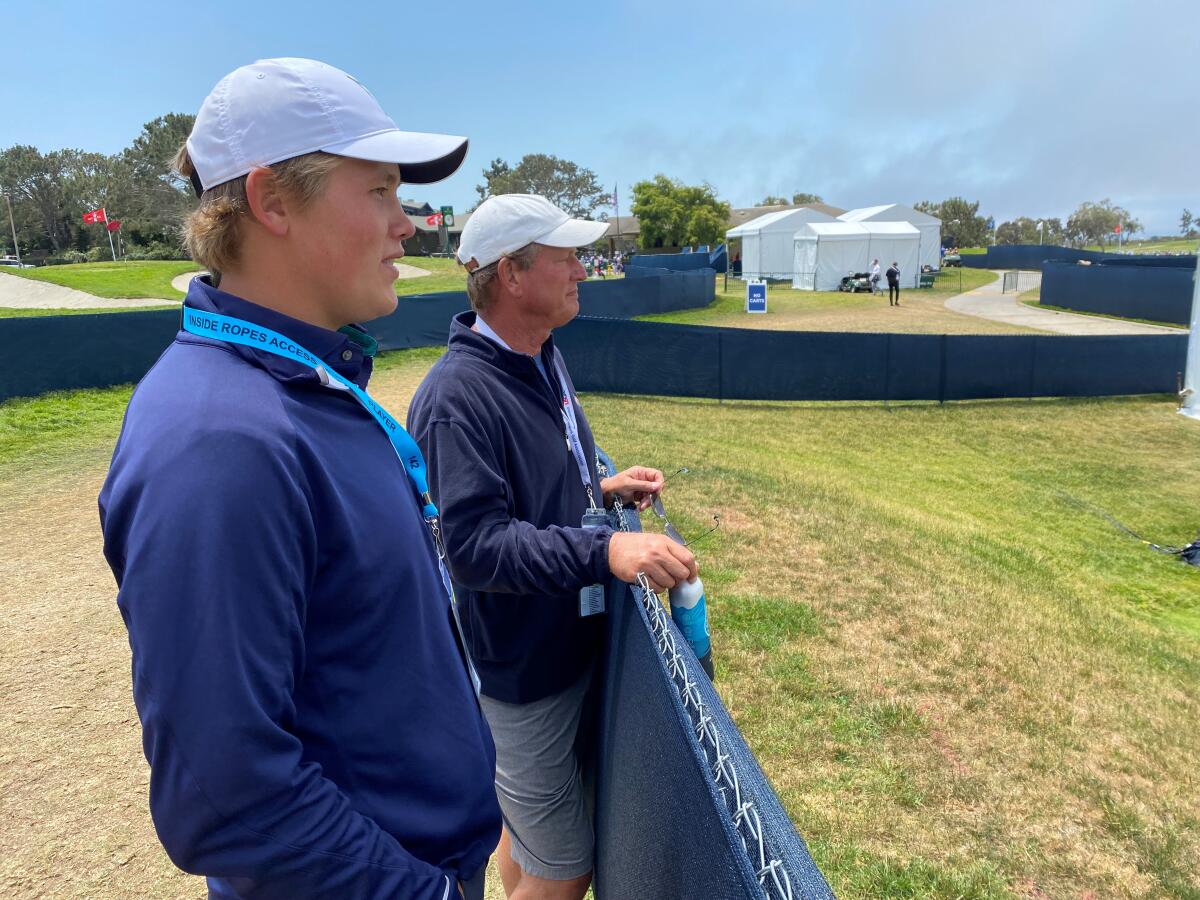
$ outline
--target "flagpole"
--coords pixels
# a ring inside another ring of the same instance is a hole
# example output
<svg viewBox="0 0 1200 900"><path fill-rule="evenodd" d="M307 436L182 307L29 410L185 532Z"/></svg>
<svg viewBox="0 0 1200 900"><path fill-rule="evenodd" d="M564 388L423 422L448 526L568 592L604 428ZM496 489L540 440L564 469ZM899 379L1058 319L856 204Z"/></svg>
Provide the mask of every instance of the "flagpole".
<svg viewBox="0 0 1200 900"><path fill-rule="evenodd" d="M617 235L617 239L616 243L618 248L620 248L621 242L619 202L619 196L618 192L619 186L619 182L614 182L614 194L613 192L614 208L616 213Z"/></svg>
<svg viewBox="0 0 1200 900"><path fill-rule="evenodd" d="M106 230L110 244L110 250L114 264L117 260L115 250L112 237L112 232L108 230L107 223L107 217L105 220Z"/></svg>
<svg viewBox="0 0 1200 900"><path fill-rule="evenodd" d="M14 244L14 250L19 266L21 263L21 259L15 226L15 222L13 217L10 197L6 191L5 196L10 222Z"/></svg>

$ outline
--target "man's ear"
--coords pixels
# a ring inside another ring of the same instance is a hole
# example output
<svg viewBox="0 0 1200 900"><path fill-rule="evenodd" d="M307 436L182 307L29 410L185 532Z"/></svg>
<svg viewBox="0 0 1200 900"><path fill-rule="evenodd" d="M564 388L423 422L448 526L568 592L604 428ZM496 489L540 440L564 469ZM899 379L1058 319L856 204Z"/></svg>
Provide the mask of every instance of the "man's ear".
<svg viewBox="0 0 1200 900"><path fill-rule="evenodd" d="M252 215L259 225L275 236L282 236L287 233L289 224L289 209L285 198L279 190L274 174L271 170L265 167L257 167L248 172L246 184L246 198Z"/></svg>
<svg viewBox="0 0 1200 900"><path fill-rule="evenodd" d="M521 295L521 282L520 271L509 257L501 257L497 264L497 280L506 292L517 296Z"/></svg>

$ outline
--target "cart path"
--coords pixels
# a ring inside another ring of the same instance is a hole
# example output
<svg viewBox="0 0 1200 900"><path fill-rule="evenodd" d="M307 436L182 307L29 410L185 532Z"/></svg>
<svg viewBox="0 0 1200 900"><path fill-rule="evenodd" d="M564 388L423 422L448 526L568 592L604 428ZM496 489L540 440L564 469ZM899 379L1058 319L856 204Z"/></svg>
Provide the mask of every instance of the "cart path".
<svg viewBox="0 0 1200 900"><path fill-rule="evenodd" d="M947 299L944 304L950 310L999 322L1067 335L1113 335L1179 333L1186 332L1184 328L1154 325L1097 316L1075 314L1035 308L1020 302L1016 293L1002 293L1002 272L994 271L995 281Z"/></svg>

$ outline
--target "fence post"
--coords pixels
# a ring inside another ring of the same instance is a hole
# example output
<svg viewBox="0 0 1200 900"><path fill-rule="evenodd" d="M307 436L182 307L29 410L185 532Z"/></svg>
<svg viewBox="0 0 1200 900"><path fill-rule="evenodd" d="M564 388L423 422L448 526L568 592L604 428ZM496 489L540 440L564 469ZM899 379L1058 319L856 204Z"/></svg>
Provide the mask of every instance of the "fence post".
<svg viewBox="0 0 1200 900"><path fill-rule="evenodd" d="M940 343L939 378L938 399L939 404L944 404L945 400L947 369L947 351L948 335L942 333Z"/></svg>
<svg viewBox="0 0 1200 900"><path fill-rule="evenodd" d="M718 401L719 405L723 403L723 351L722 334L718 330L717 335L717 385Z"/></svg>

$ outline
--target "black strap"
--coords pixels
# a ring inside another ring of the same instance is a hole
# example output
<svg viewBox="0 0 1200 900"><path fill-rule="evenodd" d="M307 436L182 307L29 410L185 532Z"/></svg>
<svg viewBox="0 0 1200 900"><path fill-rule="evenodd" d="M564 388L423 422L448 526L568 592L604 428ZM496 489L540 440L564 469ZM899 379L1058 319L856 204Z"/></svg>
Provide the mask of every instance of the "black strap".
<svg viewBox="0 0 1200 900"><path fill-rule="evenodd" d="M190 175L190 180L196 195L198 199L202 196L204 189L199 177L194 167Z"/></svg>

